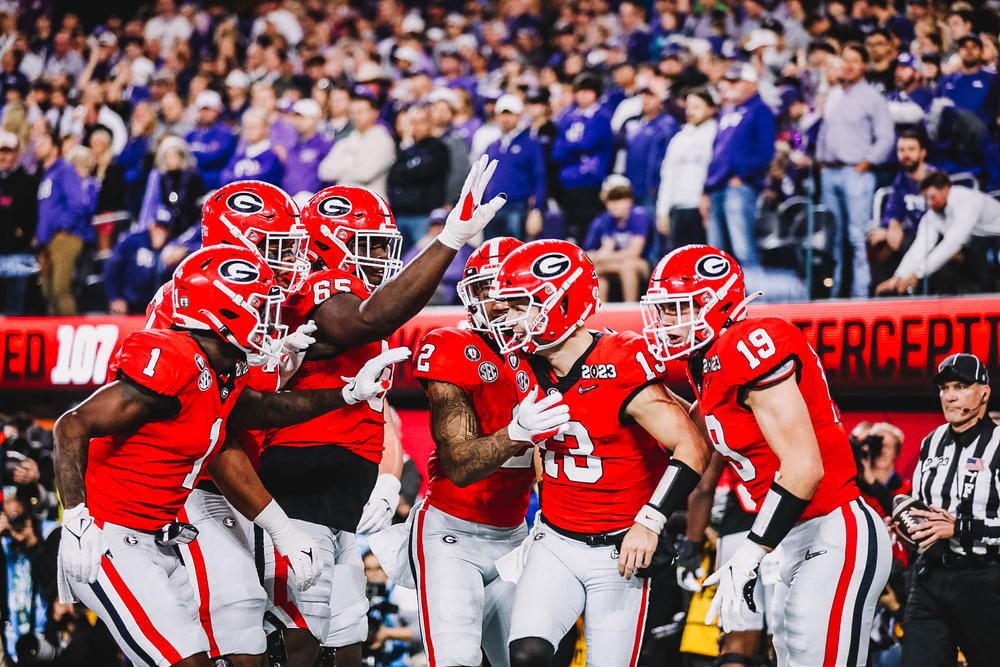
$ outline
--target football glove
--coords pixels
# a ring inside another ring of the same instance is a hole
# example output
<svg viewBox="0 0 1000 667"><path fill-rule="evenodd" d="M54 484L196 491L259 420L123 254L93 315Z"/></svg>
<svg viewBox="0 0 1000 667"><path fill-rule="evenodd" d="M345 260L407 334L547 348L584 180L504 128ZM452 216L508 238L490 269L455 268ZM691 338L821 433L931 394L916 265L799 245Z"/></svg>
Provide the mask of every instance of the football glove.
<svg viewBox="0 0 1000 667"><path fill-rule="evenodd" d="M514 411L514 416L507 429L509 438L516 442L529 442L536 444L554 436L563 430L569 422L569 409L567 405L561 402L563 396L557 392L547 395L540 400L536 400L540 389L535 385Z"/></svg>
<svg viewBox="0 0 1000 667"><path fill-rule="evenodd" d="M274 499L254 518L254 522L267 532L279 554L287 558L296 576L296 586L299 591L304 591L316 584L323 567L323 561L321 553L314 541L303 531L294 525Z"/></svg>
<svg viewBox="0 0 1000 667"><path fill-rule="evenodd" d="M84 583L92 583L96 581L101 568L101 561L105 551L103 532L94 522L86 506L81 503L72 508L63 510L61 540L59 550L65 574L73 580Z"/></svg>
<svg viewBox="0 0 1000 667"><path fill-rule="evenodd" d="M347 383L342 390L343 397L347 405L352 405L378 396L386 392L391 387L392 379L392 366L409 358L411 353L407 347L399 347L384 352L366 362L354 378L342 377Z"/></svg>
<svg viewBox="0 0 1000 667"><path fill-rule="evenodd" d="M704 587L719 585L705 618L705 624L712 625L718 617L720 628L725 632L746 630L751 628L754 614L761 612L761 591L757 588L758 570L759 563L768 552L763 547L749 540L744 540L731 559L703 582Z"/></svg>
<svg viewBox="0 0 1000 667"><path fill-rule="evenodd" d="M678 540L676 546L677 555L676 574L678 585L684 590L692 592L699 592L702 588L699 580L706 575L702 563L701 545L682 535Z"/></svg>
<svg viewBox="0 0 1000 667"><path fill-rule="evenodd" d="M499 163L495 160L491 161L484 154L473 166L464 183L460 198L447 217L444 228L437 237L438 241L453 249L458 250L482 231L506 202L506 195L501 193L486 203L482 203L482 197Z"/></svg>
<svg viewBox="0 0 1000 667"><path fill-rule="evenodd" d="M372 534L389 527L400 499L400 480L392 474L380 474L377 479L375 486L365 506L356 530L357 534Z"/></svg>

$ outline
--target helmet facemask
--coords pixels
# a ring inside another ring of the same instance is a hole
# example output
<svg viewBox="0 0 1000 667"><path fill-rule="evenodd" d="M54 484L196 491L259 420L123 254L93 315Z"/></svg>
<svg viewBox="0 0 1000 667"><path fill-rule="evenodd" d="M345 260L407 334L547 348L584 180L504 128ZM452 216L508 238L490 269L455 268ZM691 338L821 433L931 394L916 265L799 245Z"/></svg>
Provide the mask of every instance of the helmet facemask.
<svg viewBox="0 0 1000 667"><path fill-rule="evenodd" d="M280 361L282 341L287 333L287 326L280 324L281 309L284 299L281 290L275 286L267 293L254 292L245 298L228 287L223 281L216 279L212 285L228 297L236 310L221 308L218 313L203 308L196 311L204 320L185 314L186 304L181 301L188 298L174 291L174 313L183 325L191 329L215 330L221 337L247 354L247 361L252 366L273 366Z"/></svg>
<svg viewBox="0 0 1000 667"><path fill-rule="evenodd" d="M241 242L248 248L258 253L273 271L283 293L289 294L298 290L312 269L307 254L308 244L308 234L304 227L297 224L290 230L286 232L270 231L252 227L245 233L223 216L219 218L225 224L231 235Z"/></svg>
<svg viewBox="0 0 1000 667"><path fill-rule="evenodd" d="M488 296L482 297L482 293L496 275L496 271L478 273L463 279L455 287L460 300L468 313L469 329L482 333L491 333L492 327L487 305L498 301Z"/></svg>
<svg viewBox="0 0 1000 667"><path fill-rule="evenodd" d="M560 344L576 330L591 313L590 305L579 319L576 326L570 326L559 336L551 341L545 339L550 320L549 313L558 308L571 285L584 273L579 267L556 289L544 301L538 300L538 293L543 291L545 287L552 288L551 283L544 283L533 292L521 287L510 287L497 290L490 289L490 297L507 301L520 298L527 298L530 302L523 314L517 315L513 306L507 313L492 320L490 324L491 331L500 349L501 355L519 350L532 353L550 348ZM513 325L524 322L524 334L519 334L513 330ZM532 308L537 308L537 312L533 313Z"/></svg>
<svg viewBox="0 0 1000 667"><path fill-rule="evenodd" d="M643 334L652 353L660 361L668 361L685 357L709 343L713 339L715 332L705 319L705 315L718 300L713 290L707 288L698 292L675 295L647 295L641 298L640 307L643 319ZM663 316L671 313L675 319L673 324L664 323ZM680 339L673 339L674 335Z"/></svg>

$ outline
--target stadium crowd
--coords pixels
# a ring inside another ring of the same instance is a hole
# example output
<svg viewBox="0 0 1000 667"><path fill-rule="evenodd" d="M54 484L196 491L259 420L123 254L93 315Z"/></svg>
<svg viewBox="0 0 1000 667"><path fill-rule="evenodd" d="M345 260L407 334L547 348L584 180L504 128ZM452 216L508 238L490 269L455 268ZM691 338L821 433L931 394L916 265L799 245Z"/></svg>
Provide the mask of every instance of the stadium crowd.
<svg viewBox="0 0 1000 667"><path fill-rule="evenodd" d="M487 235L566 238L583 242L600 270L605 296L637 301L650 266L671 247L702 240L731 252L777 298L994 290L1000 205L989 193L1000 187L998 44L1000 10L992 3L869 0L692 2L688 0L436 2L411 6L399 2L259 2L251 14L232 13L224 3L163 0L91 27L72 14L53 15L47 2L0 3L0 266L4 313L135 312L183 257L198 245L199 207L206 194L232 179L255 178L279 185L295 196L338 181L364 185L388 198L409 249L430 234L436 209L453 200L471 161L484 152L501 160L493 188L510 199Z"/></svg>

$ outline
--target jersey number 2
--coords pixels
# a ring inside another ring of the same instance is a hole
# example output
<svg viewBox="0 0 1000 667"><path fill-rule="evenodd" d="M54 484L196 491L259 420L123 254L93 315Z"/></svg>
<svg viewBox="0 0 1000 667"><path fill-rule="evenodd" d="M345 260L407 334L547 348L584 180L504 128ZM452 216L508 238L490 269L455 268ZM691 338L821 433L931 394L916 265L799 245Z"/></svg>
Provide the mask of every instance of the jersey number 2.
<svg viewBox="0 0 1000 667"><path fill-rule="evenodd" d="M603 476L603 462L601 458L593 455L595 445L582 423L575 421L569 421L565 431L551 438L555 442L564 442L569 438L575 439L577 446L568 450L565 454L546 450L544 454L544 473L555 480L559 477L559 462L562 461L562 468L566 478L572 482L588 484L596 483ZM586 465L580 466L574 457L585 457Z"/></svg>

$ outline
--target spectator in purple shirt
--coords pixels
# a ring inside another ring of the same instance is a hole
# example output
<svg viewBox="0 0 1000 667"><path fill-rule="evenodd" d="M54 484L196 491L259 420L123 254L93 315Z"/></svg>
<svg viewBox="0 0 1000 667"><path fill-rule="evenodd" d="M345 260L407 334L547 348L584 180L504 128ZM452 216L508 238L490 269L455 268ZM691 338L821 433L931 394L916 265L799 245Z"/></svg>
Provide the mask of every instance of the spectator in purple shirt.
<svg viewBox="0 0 1000 667"><path fill-rule="evenodd" d="M635 205L632 185L626 177L619 175L611 175L606 178L601 189L601 199L608 210L594 219L590 226L584 246L597 271L602 301L607 301L610 287L609 278L617 278L621 286L622 300L626 302L637 302L639 298L640 281L647 280L650 267L644 258L647 242L653 226L652 218L645 208Z"/></svg>
<svg viewBox="0 0 1000 667"><path fill-rule="evenodd" d="M250 179L259 180L279 186L283 175L283 165L268 136L270 125L264 112L252 107L243 115L243 144L236 152L221 174L220 186L239 180Z"/></svg>
<svg viewBox="0 0 1000 667"><path fill-rule="evenodd" d="M892 277L902 258L913 243L917 227L927 208L927 203L918 185L932 168L926 163L927 150L925 140L919 131L907 130L901 133L896 143L896 149L899 171L892 185L892 190L887 199L879 224L869 230L867 237L871 267L872 283L877 285Z"/></svg>
<svg viewBox="0 0 1000 667"><path fill-rule="evenodd" d="M86 177L92 166L82 165L78 168L60 158L61 141L56 134L44 134L36 139L36 155L44 170L38 190L38 215L39 223L36 233L37 244L43 248L39 258L42 269L43 292L47 300L49 314L66 316L77 315L77 305L71 289L75 271L76 260L86 242L95 240L92 218L96 205L96 190Z"/></svg>
<svg viewBox="0 0 1000 667"><path fill-rule="evenodd" d="M298 100L293 107L293 122L298 133L298 140L289 151L285 166L284 176L281 185L284 190L293 196L301 192L307 192L310 196L321 189L319 174L319 165L334 143L318 132L319 123L322 116L322 111L318 103L310 98Z"/></svg>

